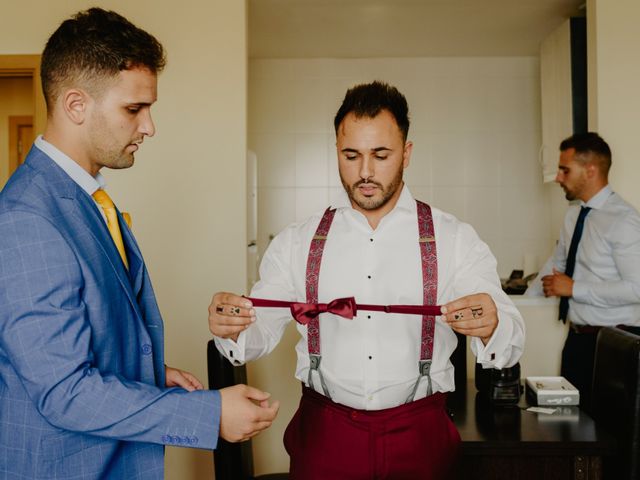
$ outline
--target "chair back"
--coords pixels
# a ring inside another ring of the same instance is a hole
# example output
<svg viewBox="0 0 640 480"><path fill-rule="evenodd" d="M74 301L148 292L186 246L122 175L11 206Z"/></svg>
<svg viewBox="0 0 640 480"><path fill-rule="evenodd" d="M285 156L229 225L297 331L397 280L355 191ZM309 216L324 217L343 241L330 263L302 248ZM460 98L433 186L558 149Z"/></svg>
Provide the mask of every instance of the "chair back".
<svg viewBox="0 0 640 480"><path fill-rule="evenodd" d="M253 461L251 440L239 443L231 443L219 437L217 448L213 454L214 459L215 479L220 480L248 480L253 478ZM217 350L214 340L209 340L207 347L207 356L209 389L220 389L242 383L246 384L246 366L234 366Z"/></svg>
<svg viewBox="0 0 640 480"><path fill-rule="evenodd" d="M605 464L606 478L640 480L640 336L615 328L602 328L598 334L594 367L592 398L592 412L598 426L610 430L616 437L619 455Z"/></svg>

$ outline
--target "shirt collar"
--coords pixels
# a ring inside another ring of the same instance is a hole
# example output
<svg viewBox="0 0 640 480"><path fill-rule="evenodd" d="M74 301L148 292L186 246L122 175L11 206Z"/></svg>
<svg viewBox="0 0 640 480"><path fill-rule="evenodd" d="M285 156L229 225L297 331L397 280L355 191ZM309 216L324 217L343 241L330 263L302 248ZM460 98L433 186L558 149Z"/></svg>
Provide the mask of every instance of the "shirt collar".
<svg viewBox="0 0 640 480"><path fill-rule="evenodd" d="M582 204L593 209L600 209L603 207L610 195L614 193L610 186L608 184L604 187L595 195L587 202Z"/></svg>
<svg viewBox="0 0 640 480"><path fill-rule="evenodd" d="M411 212L415 212L417 208L413 197L407 185L405 183L394 209L387 214L388 215L392 213L397 209L402 209ZM352 206L349 198L344 188L337 197L334 205L333 206L340 209L342 208L356 211Z"/></svg>
<svg viewBox="0 0 640 480"><path fill-rule="evenodd" d="M40 134L34 142L37 148L38 148L47 155L77 184L90 196L97 190L106 186L106 181L100 172L94 178L77 163L53 145L45 140Z"/></svg>

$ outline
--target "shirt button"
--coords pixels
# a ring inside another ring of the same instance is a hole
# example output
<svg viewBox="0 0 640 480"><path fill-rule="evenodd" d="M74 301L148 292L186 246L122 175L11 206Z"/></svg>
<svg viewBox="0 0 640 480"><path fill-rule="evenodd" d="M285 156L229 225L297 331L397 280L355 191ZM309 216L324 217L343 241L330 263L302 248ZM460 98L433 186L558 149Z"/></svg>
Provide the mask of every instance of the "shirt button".
<svg viewBox="0 0 640 480"><path fill-rule="evenodd" d="M374 241L373 238L370 238L370 242L373 242Z"/></svg>
<svg viewBox="0 0 640 480"><path fill-rule="evenodd" d="M367 315L367 318L370 319L371 319L371 315Z"/></svg>
<svg viewBox="0 0 640 480"><path fill-rule="evenodd" d="M193 445L197 445L198 441L198 437L195 436L190 438L190 444Z"/></svg>
<svg viewBox="0 0 640 480"><path fill-rule="evenodd" d="M143 344L141 347L141 351L143 355L150 355L152 351L152 346L149 344Z"/></svg>
<svg viewBox="0 0 640 480"><path fill-rule="evenodd" d="M371 275L368 275L367 278L370 279L371 279Z"/></svg>
<svg viewBox="0 0 640 480"><path fill-rule="evenodd" d="M172 438L168 435L163 435L161 438L162 443L170 443L171 439Z"/></svg>

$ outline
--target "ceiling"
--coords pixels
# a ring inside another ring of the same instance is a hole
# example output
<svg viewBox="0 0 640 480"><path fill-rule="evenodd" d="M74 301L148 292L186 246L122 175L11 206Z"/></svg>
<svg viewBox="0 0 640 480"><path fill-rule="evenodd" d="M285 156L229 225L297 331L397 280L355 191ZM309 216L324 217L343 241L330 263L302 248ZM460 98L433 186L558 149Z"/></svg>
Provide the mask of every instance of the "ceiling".
<svg viewBox="0 0 640 480"><path fill-rule="evenodd" d="M574 15L584 15L584 0L249 0L249 54L251 58L324 58L413 57L438 56L526 56L538 54L540 41L565 19Z"/></svg>

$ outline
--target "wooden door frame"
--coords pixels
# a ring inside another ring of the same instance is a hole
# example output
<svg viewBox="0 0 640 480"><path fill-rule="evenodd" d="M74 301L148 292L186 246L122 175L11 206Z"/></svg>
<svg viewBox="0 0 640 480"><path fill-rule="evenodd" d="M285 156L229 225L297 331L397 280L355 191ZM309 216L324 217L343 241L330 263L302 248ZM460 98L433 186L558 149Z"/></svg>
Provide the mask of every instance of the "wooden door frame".
<svg viewBox="0 0 640 480"><path fill-rule="evenodd" d="M40 63L41 55L36 54L34 55L0 55L0 77L28 76L32 78L34 106L33 116L34 138L43 133L46 123L46 105L42 91L40 75Z"/></svg>

